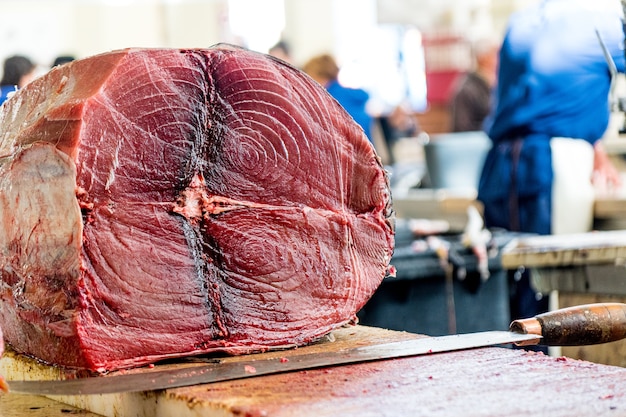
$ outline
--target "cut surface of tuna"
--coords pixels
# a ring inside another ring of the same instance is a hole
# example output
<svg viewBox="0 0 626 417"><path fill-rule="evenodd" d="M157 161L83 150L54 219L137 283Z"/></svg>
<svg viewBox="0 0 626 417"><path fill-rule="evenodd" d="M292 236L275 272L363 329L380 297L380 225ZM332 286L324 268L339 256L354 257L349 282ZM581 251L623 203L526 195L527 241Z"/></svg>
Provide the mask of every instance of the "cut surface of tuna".
<svg viewBox="0 0 626 417"><path fill-rule="evenodd" d="M9 388L7 384L2 375L0 375L0 391L4 392L8 392ZM1 358L4 352L4 341L1 329L0 330L0 356Z"/></svg>
<svg viewBox="0 0 626 417"><path fill-rule="evenodd" d="M388 273L393 247L392 213L387 175L362 130L322 87L295 68L266 55L224 45L202 50L154 49L125 49L97 55L57 67L17 92L0 109L0 323L7 341L15 350L52 364L102 371L138 366L166 358L220 351L235 354L306 344L351 321Z"/></svg>

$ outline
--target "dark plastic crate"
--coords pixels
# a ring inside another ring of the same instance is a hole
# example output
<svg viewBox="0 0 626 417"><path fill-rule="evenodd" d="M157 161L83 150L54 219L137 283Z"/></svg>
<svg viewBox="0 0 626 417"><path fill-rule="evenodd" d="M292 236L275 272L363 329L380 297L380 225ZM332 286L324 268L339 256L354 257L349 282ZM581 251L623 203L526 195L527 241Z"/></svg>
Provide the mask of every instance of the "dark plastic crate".
<svg viewBox="0 0 626 417"><path fill-rule="evenodd" d="M446 236L457 256L457 261L466 271L465 279L461 281L455 276L460 269L455 267L453 281L454 318L449 320L450 312L445 270L433 250L417 253L411 249L411 241L406 239L406 231L399 230L396 249L392 261L397 270L396 277L386 278L371 299L358 314L360 324L435 336L449 334L508 329L511 320L510 313L508 271L502 269L499 254L501 248L513 238L514 234L500 233L494 236L493 244L498 250L498 255L489 260L490 278L485 282L481 282L475 256L460 244L460 236ZM456 327L450 327L455 321Z"/></svg>

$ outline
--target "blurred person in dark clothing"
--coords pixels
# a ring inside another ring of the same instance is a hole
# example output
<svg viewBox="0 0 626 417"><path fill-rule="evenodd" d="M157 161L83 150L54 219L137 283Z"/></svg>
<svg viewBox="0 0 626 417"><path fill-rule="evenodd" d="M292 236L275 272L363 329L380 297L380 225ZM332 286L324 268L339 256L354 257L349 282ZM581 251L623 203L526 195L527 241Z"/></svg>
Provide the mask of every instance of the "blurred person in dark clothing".
<svg viewBox="0 0 626 417"><path fill-rule="evenodd" d="M3 74L0 80L0 104L4 103L16 90L23 87L32 80L35 76L36 65L31 60L25 56L20 55L16 55L5 59L3 67Z"/></svg>
<svg viewBox="0 0 626 417"><path fill-rule="evenodd" d="M451 124L450 128L451 132L479 131L484 129L484 121L491 110L493 89L496 82L499 44L492 39L481 39L473 44L472 53L475 64L475 68L460 77L454 89L450 105Z"/></svg>

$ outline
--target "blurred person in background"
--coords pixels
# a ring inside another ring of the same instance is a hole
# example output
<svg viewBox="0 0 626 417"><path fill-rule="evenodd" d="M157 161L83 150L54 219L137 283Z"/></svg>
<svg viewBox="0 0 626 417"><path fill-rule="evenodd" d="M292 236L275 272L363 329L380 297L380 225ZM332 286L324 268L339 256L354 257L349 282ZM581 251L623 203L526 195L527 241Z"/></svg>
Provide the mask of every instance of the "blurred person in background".
<svg viewBox="0 0 626 417"><path fill-rule="evenodd" d="M363 129L370 142L372 142L371 130L372 122L372 117L366 112L366 105L369 99L369 95L364 89L350 88L341 85L338 79L340 69L334 57L329 54L322 54L312 58L303 65L303 71L320 84L335 98Z"/></svg>
<svg viewBox="0 0 626 417"><path fill-rule="evenodd" d="M55 58L51 67L51 68L71 62L75 60L75 57L71 55L60 55Z"/></svg>
<svg viewBox="0 0 626 417"><path fill-rule="evenodd" d="M499 43L493 39L483 38L473 43L472 48L474 67L471 71L461 76L455 86L450 104L450 111L451 121L450 132L480 131L484 129L484 121L491 110L493 89L496 83Z"/></svg>
<svg viewBox="0 0 626 417"><path fill-rule="evenodd" d="M478 198L483 204L486 227L543 235L563 233L554 226L566 216L577 217L572 225L585 228L585 212L593 214L593 183L621 184L619 174L603 149L601 141L610 119L609 94L612 79L609 66L596 30L600 35L619 71L624 71L624 35L621 18L621 8L617 0L544 0L535 5L512 15L499 53L499 65L494 108L486 122L487 131L493 143L485 161L479 185ZM512 276L511 314L513 319L533 316L548 309L548 300L535 292L530 284L528 271ZM565 182L571 182L572 198L567 204L555 196L555 189Z"/></svg>
<svg viewBox="0 0 626 417"><path fill-rule="evenodd" d="M27 57L20 55L16 55L5 59L3 67L3 74L0 80L0 105L5 101L18 89L23 87L31 81L35 76L36 65Z"/></svg>
<svg viewBox="0 0 626 417"><path fill-rule="evenodd" d="M293 65L293 61L291 55L291 49L288 43L284 40L280 40L268 50L268 54L275 57L280 59L292 65Z"/></svg>

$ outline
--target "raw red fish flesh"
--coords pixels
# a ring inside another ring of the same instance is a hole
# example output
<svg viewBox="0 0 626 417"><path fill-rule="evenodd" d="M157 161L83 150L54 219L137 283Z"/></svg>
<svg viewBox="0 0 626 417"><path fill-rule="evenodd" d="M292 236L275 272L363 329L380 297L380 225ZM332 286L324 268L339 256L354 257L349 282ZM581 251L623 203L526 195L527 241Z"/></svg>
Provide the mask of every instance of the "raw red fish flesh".
<svg viewBox="0 0 626 417"><path fill-rule="evenodd" d="M219 351L242 354L274 347L304 345L351 321L388 273L393 244L392 211L387 177L372 146L356 123L322 88L299 70L266 55L223 45L203 50L129 49L109 52L57 67L20 90L0 108L0 321L6 340L15 350L51 364L102 371L142 365L165 358Z"/></svg>
<svg viewBox="0 0 626 417"><path fill-rule="evenodd" d="M0 391L4 392L8 392L9 388L6 382L2 376L1 374L0 376ZM4 342L3 335L1 329L0 330L0 358L4 352Z"/></svg>

